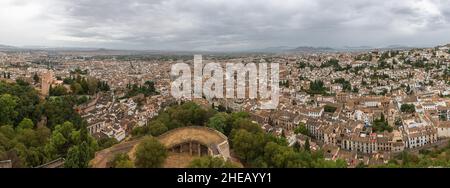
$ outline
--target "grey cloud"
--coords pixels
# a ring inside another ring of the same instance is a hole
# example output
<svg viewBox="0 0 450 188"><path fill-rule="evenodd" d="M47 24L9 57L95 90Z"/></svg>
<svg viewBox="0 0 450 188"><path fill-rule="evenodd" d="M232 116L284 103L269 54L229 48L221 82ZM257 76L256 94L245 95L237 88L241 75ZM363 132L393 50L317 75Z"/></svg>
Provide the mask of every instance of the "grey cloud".
<svg viewBox="0 0 450 188"><path fill-rule="evenodd" d="M293 46L305 45L320 46L330 46L387 45L400 43L404 45L428 45L435 42L444 43L450 42L450 35L444 35L450 28L450 2L443 0L400 0L396 1L382 0L288 0L284 1L272 0L162 0L98 0L94 1L82 0L78 1L60 0L58 5L64 10L54 14L50 18L66 20L58 25L60 32L55 34L72 38L79 40L65 42L81 45L122 48L147 49L176 49L180 50L189 49L226 49L233 50L259 48L284 45Z"/></svg>

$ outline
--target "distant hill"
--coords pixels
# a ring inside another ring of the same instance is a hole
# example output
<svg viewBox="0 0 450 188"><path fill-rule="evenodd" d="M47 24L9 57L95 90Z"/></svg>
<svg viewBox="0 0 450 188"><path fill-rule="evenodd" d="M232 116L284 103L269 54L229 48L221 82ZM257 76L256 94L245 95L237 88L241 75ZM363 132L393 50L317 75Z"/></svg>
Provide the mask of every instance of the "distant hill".
<svg viewBox="0 0 450 188"><path fill-rule="evenodd" d="M192 51L188 50L184 51L158 50L126 50L98 48L84 47L57 47L35 46L23 46L19 47L0 44L0 51L45 51L62 54L75 52L76 53L92 55L92 54L109 55L136 55L153 54L176 55L189 55L197 53L206 54L241 54L264 53L324 53L347 52L361 52L373 50L409 50L415 48L421 48L419 47L413 47L398 45L391 45L383 47L363 46L354 46L332 47L324 47L302 46L297 47L285 46L278 46L270 47L259 49L245 50L241 51ZM450 47L450 44L442 45L444 46Z"/></svg>
<svg viewBox="0 0 450 188"><path fill-rule="evenodd" d="M293 47L285 46L279 46L275 47L270 47L259 50L257 51L264 52L283 52L288 51L293 49Z"/></svg>
<svg viewBox="0 0 450 188"><path fill-rule="evenodd" d="M415 48L415 47L406 46L400 45L389 45L389 46L382 48L379 49L395 50L407 50Z"/></svg>
<svg viewBox="0 0 450 188"><path fill-rule="evenodd" d="M10 50L17 49L17 47L6 45L4 45L0 44L0 50Z"/></svg>
<svg viewBox="0 0 450 188"><path fill-rule="evenodd" d="M329 47L316 47L304 46L300 46L302 47L298 47L288 51L291 52L302 52L306 53L323 52L333 52L337 51L336 49Z"/></svg>
<svg viewBox="0 0 450 188"><path fill-rule="evenodd" d="M346 46L342 48L341 47L340 51L366 51L374 49L374 47L370 46Z"/></svg>
<svg viewBox="0 0 450 188"><path fill-rule="evenodd" d="M293 47L285 46L273 46L275 47L270 47L258 49L252 49L240 51L239 52L249 52L266 53L279 53L288 51L293 49ZM236 52L238 52L237 50Z"/></svg>
<svg viewBox="0 0 450 188"><path fill-rule="evenodd" d="M375 49L380 50L406 50L414 48L412 47L397 45L388 45L390 46L382 47L362 46L348 46L336 48L326 47L300 47L290 50L290 52L294 52L313 53L318 53L323 52L321 53L328 52L357 52L373 50Z"/></svg>
<svg viewBox="0 0 450 188"><path fill-rule="evenodd" d="M113 50L101 48L97 48L79 47L54 47L42 46L30 45L17 47L15 46L4 45L0 44L0 50L15 50L20 51L22 50L26 51L33 50L52 51L89 51L87 52L96 51L130 51L128 50Z"/></svg>
<svg viewBox="0 0 450 188"><path fill-rule="evenodd" d="M328 47L317 47L303 46L297 47L281 46L277 46L275 47L266 47L268 48L250 50L248 51L254 52L273 53L305 53L324 52L333 52L338 50Z"/></svg>
<svg viewBox="0 0 450 188"><path fill-rule="evenodd" d="M24 46L20 48L22 49L31 50L41 50L58 51L106 51L107 49L98 48L94 48L76 47L56 47L38 46Z"/></svg>

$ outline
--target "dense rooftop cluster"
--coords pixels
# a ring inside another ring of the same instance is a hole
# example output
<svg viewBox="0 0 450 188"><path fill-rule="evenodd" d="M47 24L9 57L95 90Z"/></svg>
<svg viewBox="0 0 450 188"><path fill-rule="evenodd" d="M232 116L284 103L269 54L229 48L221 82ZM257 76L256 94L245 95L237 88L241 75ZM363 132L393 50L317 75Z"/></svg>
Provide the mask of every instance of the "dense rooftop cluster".
<svg viewBox="0 0 450 188"><path fill-rule="evenodd" d="M386 164L393 156L406 150L413 151L445 144L450 135L450 84L449 80L450 68L450 60L449 45L432 48L375 50L362 52L259 54L206 55L204 62L231 63L259 63L263 62L280 64L280 103L275 110L261 110L257 99L197 99L193 101L200 105L211 106L217 110L226 113L244 111L266 132L275 136L287 138L290 146L308 143L310 149L324 151L325 157L330 160L343 159L349 166ZM0 79L5 83L19 80L28 83L39 91L42 97L55 97L55 88L65 88L65 92L57 94L74 96L77 104L73 107L87 123L86 127L89 133L98 139L113 138L119 141L126 140L134 129L148 125L150 120L156 118L168 105L178 102L170 96L170 84L172 79L169 74L171 65L178 62L193 64L193 58L181 56L141 56L137 55L123 56L117 55L97 56L91 53L74 53L70 56L66 53L51 53L43 51L32 51L28 52L0 52ZM73 92L79 87L70 82L76 80L85 80L84 92Z"/></svg>

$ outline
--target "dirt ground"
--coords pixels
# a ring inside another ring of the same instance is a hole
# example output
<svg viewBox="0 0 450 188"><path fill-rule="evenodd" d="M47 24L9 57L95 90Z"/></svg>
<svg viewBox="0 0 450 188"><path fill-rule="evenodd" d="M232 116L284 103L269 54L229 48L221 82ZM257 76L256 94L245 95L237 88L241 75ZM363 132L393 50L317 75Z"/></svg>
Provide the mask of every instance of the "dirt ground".
<svg viewBox="0 0 450 188"><path fill-rule="evenodd" d="M191 161L199 157L197 156L192 156L188 153L177 153L169 152L169 154L163 166L165 168L184 168L188 167Z"/></svg>

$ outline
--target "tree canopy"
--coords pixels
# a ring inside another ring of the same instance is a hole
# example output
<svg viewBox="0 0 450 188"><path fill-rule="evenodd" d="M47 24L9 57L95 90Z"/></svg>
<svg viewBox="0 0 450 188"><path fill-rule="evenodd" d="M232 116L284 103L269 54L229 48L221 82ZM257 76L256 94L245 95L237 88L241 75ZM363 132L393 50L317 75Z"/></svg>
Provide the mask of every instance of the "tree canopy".
<svg viewBox="0 0 450 188"><path fill-rule="evenodd" d="M74 110L75 98L69 96L57 97L51 97L48 99L40 99L37 91L25 82L18 81L15 83L10 83L0 82L0 160L12 160L13 167L33 167L41 165L59 158L66 158L65 167L87 167L88 161L93 157L94 153L97 149L97 141L87 134L86 123Z"/></svg>
<svg viewBox="0 0 450 188"><path fill-rule="evenodd" d="M295 134L299 134L308 135L308 131L304 123L302 122L300 122L298 126L295 128L294 132Z"/></svg>
<svg viewBox="0 0 450 188"><path fill-rule="evenodd" d="M380 118L373 121L373 125L372 126L373 132L377 132L380 133L386 131L391 132L393 131L393 127L389 126L389 125L386 119L385 118L384 114L382 113Z"/></svg>
<svg viewBox="0 0 450 188"><path fill-rule="evenodd" d="M136 151L136 155L135 166L141 168L155 168L162 167L163 164L168 154L166 149L156 138L152 137L146 137L137 147Z"/></svg>
<svg viewBox="0 0 450 188"><path fill-rule="evenodd" d="M118 153L120 154L116 154L110 162L109 160L109 166L113 168L134 168L134 164L131 160L128 154L124 153Z"/></svg>
<svg viewBox="0 0 450 188"><path fill-rule="evenodd" d="M13 124L15 119L18 115L19 114L16 110L18 98L9 94L4 94L0 96L0 125L4 125Z"/></svg>
<svg viewBox="0 0 450 188"><path fill-rule="evenodd" d="M181 127L188 126L204 126L208 124L209 118L213 116L216 112L210 108L206 109L192 102L187 102L180 105L176 105L169 107L165 110L159 113L159 114L155 119L150 120L148 124L141 127L138 127L132 130L132 135L137 136L142 136L147 135L158 136L163 133L169 130Z"/></svg>
<svg viewBox="0 0 450 188"><path fill-rule="evenodd" d="M408 113L414 113L415 111L415 106L412 104L402 104L401 107L401 112Z"/></svg>
<svg viewBox="0 0 450 188"><path fill-rule="evenodd" d="M323 81L319 80L315 80L315 81L310 82L308 93L311 94L325 94L327 93L327 89L324 85Z"/></svg>
<svg viewBox="0 0 450 188"><path fill-rule="evenodd" d="M190 163L188 167L191 168L237 168L237 166L233 164L229 161L225 161L221 158L217 157L205 156L207 157L203 157L195 159L192 161Z"/></svg>

